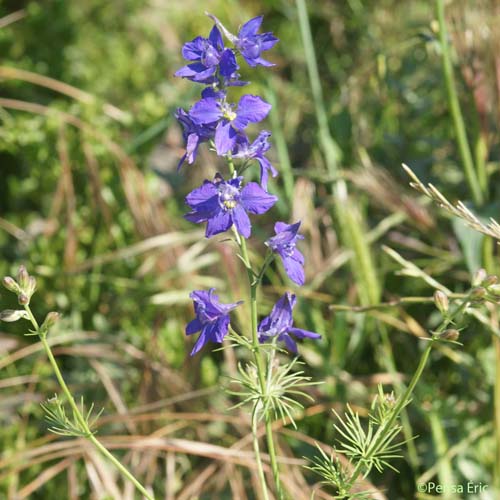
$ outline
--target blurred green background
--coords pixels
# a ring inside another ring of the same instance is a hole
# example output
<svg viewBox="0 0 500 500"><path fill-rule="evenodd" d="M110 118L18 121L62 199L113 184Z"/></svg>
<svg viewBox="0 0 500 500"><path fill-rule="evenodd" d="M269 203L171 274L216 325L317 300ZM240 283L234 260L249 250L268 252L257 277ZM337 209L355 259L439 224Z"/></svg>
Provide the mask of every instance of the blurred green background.
<svg viewBox="0 0 500 500"><path fill-rule="evenodd" d="M265 125L273 134L272 162L281 171L269 188L281 198L277 207L256 221L252 249L257 259L275 220L302 221L308 285L295 291L299 299L295 322L324 336L300 347L308 374L325 383L311 390L314 399L297 418L299 430L278 425L279 453L297 459L285 467L284 482L297 499L309 498L312 485L319 480L300 466L301 458L314 455L314 441L334 445L332 407L341 413L347 401L361 412L369 407L378 382L397 391L413 372L423 343L416 339L437 325L439 317L430 301L357 311L348 309L413 296L432 298L433 288L421 279L396 274L400 267L382 248L388 245L455 293L468 288L471 274L481 265L498 272L496 246L426 202L410 189L400 163L405 162L423 179L434 183L452 200L471 201L450 116L433 3L424 1L308 0L307 5L320 79L307 73L312 59L302 39L298 6L290 0L251 1L133 0L42 1L2 0L0 10L0 275L13 274L22 262L38 279L38 292L31 303L38 318L55 309L64 316L50 340L73 392L104 408L98 435L162 498L258 498L248 456L251 449L249 419L245 410L227 412L233 401L221 389L242 355L233 349L189 357L192 341L184 336L184 326L191 318L190 290L215 286L226 300L246 298L245 276L230 244L219 239L205 240L201 228L184 221L184 196L217 168L215 157L202 146L197 164L175 171L183 150L181 130L173 117L176 107L190 107L201 89L172 75L182 64L181 45L197 35L207 36L212 24L203 12L213 13L232 31L251 17L264 13L264 31L272 31L282 40L268 55L276 68L240 68L253 85L241 91L261 95L275 106ZM495 477L494 394L498 349L489 331L497 327L494 310L487 326L471 319L460 337L465 347L437 349L403 421L408 436L417 435L394 465L400 470L371 475L370 481L390 499L415 499L416 483L423 479L452 484L480 482L494 486ZM49 434L39 404L59 390L36 339L24 336L26 324L0 325L0 498L134 498L113 469L78 440L57 439ZM495 2L453 1L446 8L456 83L474 163L486 172L484 203L474 208L481 217L498 216L498 149L499 43ZM291 286L278 265L266 280L260 314L267 314L277 297ZM2 309L15 307L15 298L6 292L0 295ZM248 325L245 310L240 310L237 325ZM147 435L158 439L149 447L142 443ZM331 498L327 488L317 492L317 498ZM206 444L231 449L227 456ZM332 305L350 306L336 311Z"/></svg>

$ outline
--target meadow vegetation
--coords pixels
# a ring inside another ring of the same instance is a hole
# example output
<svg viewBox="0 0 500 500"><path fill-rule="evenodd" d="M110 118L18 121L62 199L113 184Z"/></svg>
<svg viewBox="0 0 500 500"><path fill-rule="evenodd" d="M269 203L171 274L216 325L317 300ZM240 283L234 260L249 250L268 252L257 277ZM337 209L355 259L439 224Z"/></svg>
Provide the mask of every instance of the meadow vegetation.
<svg viewBox="0 0 500 500"><path fill-rule="evenodd" d="M261 216L253 231L262 241L272 234L274 221L302 221L300 249L305 256L306 285L291 288L297 297L295 323L323 338L299 344L301 365L293 367L320 384L304 386L303 409L294 409L295 429L286 417L272 423L284 492L294 499L334 498L331 473L353 468L339 442L343 422L361 417L362 429L369 429L369 411L382 419L409 385L424 353L427 363L396 424L401 449L380 468L373 461L369 476L356 475L356 488L377 499L430 498L420 485L450 485L443 498L458 498L451 485L488 485L461 498L490 499L500 490L500 340L497 298L499 228L489 218L500 220L498 196L500 75L498 15L494 2L358 1L306 0L184 1L155 0L3 1L0 8L0 274L14 276L22 263L38 281L30 307L40 324L51 310L62 314L46 339L76 400L95 407L97 437L156 497L169 499L262 499L253 455L251 414L245 405L229 411L239 400L226 391L243 358L233 345L190 358L194 340L183 333L193 314L190 292L215 287L225 302L249 301L246 271L223 235L206 240L203 228L185 220L185 196L221 167L207 149L200 148L197 164L176 168L185 146L175 115L177 107L190 108L200 89L172 75L182 66L181 45L199 34L207 35L211 25L205 10L233 28L262 13L266 28L281 39L268 56L277 66L239 71L252 81L252 90L274 106L264 125L272 132L269 157L280 173L268 186L280 198L271 211ZM29 335L26 321L0 324L0 499L136 498L133 485L80 436L63 437L51 433L42 404L61 391L39 338ZM258 312L261 319L291 286L281 265L272 265L263 279ZM248 308L238 307L231 313L240 331L251 323ZM0 294L1 310L17 310L17 298L5 290ZM272 475L262 438L264 474ZM259 250L250 243L249 253L259 264ZM441 337L427 353L431 337Z"/></svg>

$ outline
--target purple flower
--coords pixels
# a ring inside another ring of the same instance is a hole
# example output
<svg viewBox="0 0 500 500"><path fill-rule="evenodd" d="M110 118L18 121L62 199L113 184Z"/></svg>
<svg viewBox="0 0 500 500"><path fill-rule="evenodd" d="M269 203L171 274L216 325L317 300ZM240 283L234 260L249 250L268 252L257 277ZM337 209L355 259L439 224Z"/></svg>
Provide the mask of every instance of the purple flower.
<svg viewBox="0 0 500 500"><path fill-rule="evenodd" d="M213 126L205 125L200 125L194 122L189 114L185 112L182 108L178 108L175 116L182 126L183 128L183 137L186 143L186 152L178 163L178 170L186 160L190 165L194 162L196 158L198 146L202 143L214 137L215 129Z"/></svg>
<svg viewBox="0 0 500 500"><path fill-rule="evenodd" d="M241 28L237 36L231 34L215 16L209 15L215 22L224 34L234 45L241 53L248 64L253 67L258 65L269 66L274 66L274 64L262 58L261 53L270 49L279 41L271 32L260 34L257 33L262 23L263 16L256 17L245 23Z"/></svg>
<svg viewBox="0 0 500 500"><path fill-rule="evenodd" d="M266 192L256 182L251 182L242 187L243 177L236 177L226 182L220 174L216 174L213 182L206 180L202 185L187 195L186 200L192 211L185 215L186 220L196 223L207 222L206 231L207 238L226 231L234 224L237 230L243 237L248 238L251 233L251 224L247 212L254 214L263 214L276 203L277 197Z"/></svg>
<svg viewBox="0 0 500 500"><path fill-rule="evenodd" d="M260 165L260 183L263 188L267 190L268 176L270 171L273 177L275 177L279 174L269 161L264 155L269 150L270 146L268 139L272 134L268 131L265 130L260 132L257 138L250 144L249 140L244 134L240 134L237 136L236 145L232 153L233 158L250 159L256 159Z"/></svg>
<svg viewBox="0 0 500 500"><path fill-rule="evenodd" d="M278 301L274 306L269 316L263 319L259 325L258 329L259 337L259 341L263 343L272 338L277 337L277 341L284 341L287 348L291 351L297 353L297 346L295 340L290 336L293 335L299 339L306 338L310 338L317 339L321 337L319 334L305 330L293 327L293 319L292 312L296 302L296 296L290 292L286 292Z"/></svg>
<svg viewBox="0 0 500 500"><path fill-rule="evenodd" d="M216 81L215 74L220 63L221 71L233 73L237 68L236 60L233 52L229 49L225 49L222 37L218 28L214 26L210 33L209 38L198 37L183 45L182 54L185 59L193 62L183 67L176 72L175 76L186 78L195 82L204 83L212 83Z"/></svg>
<svg viewBox="0 0 500 500"><path fill-rule="evenodd" d="M212 342L221 343L227 334L230 321L229 312L243 302L232 303L234 304L224 304L220 303L218 297L214 292L214 287L207 291L193 291L189 296L193 300L196 317L186 327L185 331L186 335L190 335L202 331L190 354L192 356L198 352L208 341Z"/></svg>
<svg viewBox="0 0 500 500"><path fill-rule="evenodd" d="M189 61L195 61L178 70L175 75L198 83L213 84L217 85L220 84L218 76L222 77L223 86L240 86L245 85L249 82L240 81L237 71L239 67L237 63L235 54L233 50L225 48L220 32L215 25L210 34L208 39L201 37L197 37L184 45L182 51L183 57Z"/></svg>
<svg viewBox="0 0 500 500"><path fill-rule="evenodd" d="M203 98L193 105L189 113L194 122L202 125L217 124L215 132L215 144L218 155L223 155L233 149L236 143L238 132L242 131L251 123L255 123L259 122L265 118L269 112L272 106L258 96L250 95L244 95L240 99L235 112L233 106L222 100L212 97Z"/></svg>
<svg viewBox="0 0 500 500"><path fill-rule="evenodd" d="M259 64L265 66L274 66L274 64L260 57L261 52L271 49L279 40L270 32L259 34L257 32L262 24L263 16L259 16L252 19L243 25L239 31L237 39L234 43L241 53L248 64L253 67Z"/></svg>
<svg viewBox="0 0 500 500"><path fill-rule="evenodd" d="M297 234L301 223L299 222L289 225L282 222L277 222L274 227L276 235L268 239L265 243L270 249L281 257L285 270L290 279L301 286L305 284L304 265L304 256L296 247L297 240L305 239L303 235Z"/></svg>

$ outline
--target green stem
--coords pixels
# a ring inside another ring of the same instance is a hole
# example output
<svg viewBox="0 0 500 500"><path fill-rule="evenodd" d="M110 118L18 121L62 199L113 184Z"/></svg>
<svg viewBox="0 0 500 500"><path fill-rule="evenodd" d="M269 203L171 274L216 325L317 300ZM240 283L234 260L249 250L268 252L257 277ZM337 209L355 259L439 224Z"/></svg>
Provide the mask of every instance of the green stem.
<svg viewBox="0 0 500 500"><path fill-rule="evenodd" d="M252 427L253 441L253 445L256 461L258 474L261 485L264 500L269 500L269 498L266 481L264 473L263 468L260 451L258 436L258 415L255 407L252 413Z"/></svg>
<svg viewBox="0 0 500 500"><path fill-rule="evenodd" d="M436 339L432 338L422 356L416 371L412 379L403 396L398 401L388 421L380 430L378 437L374 439L373 444L367 452L367 456L370 456L380 445L386 437L388 432L392 427L399 414L410 399L414 389L418 382L423 372L434 343ZM365 462L361 460L359 460L350 478L348 486L348 490L349 492L360 474Z"/></svg>
<svg viewBox="0 0 500 500"><path fill-rule="evenodd" d="M116 458L97 440L77 405L65 381L59 368L50 346L46 338L46 332L42 332L29 306L25 305L24 307L28 315L33 326L38 333L41 342L61 388L67 400L73 411L73 413L85 434L86 438L93 443L95 447L115 465L122 475L132 482L137 489L143 496L149 500L154 500L154 496L149 493L145 488L121 462Z"/></svg>
<svg viewBox="0 0 500 500"><path fill-rule="evenodd" d="M459 102L454 78L450 52L447 37L447 31L444 12L444 0L437 0L437 14L439 26L439 33L442 56L442 64L449 105L455 129L456 138L466 177L475 204L479 206L484 203L484 194L481 188L476 170L475 169L469 144L467 137L464 121Z"/></svg>
<svg viewBox="0 0 500 500"><path fill-rule="evenodd" d="M257 290L260 283L260 279L255 279L251 266L245 238L238 238L238 242L240 246L242 257L246 267L247 271L250 288L250 298L251 328L253 352L262 393L264 397L267 392L267 386L265 376L266 372L260 352L260 346L258 338L257 324L258 320L257 305ZM281 485L279 467L274 444L271 415L267 410L265 413L265 425L267 445L277 494L279 499L283 498L283 493Z"/></svg>
<svg viewBox="0 0 500 500"><path fill-rule="evenodd" d="M453 313L446 317L438 328L433 334L421 358L409 385L401 398L399 398L387 422L379 428L373 440L373 444L369 448L366 453L366 457L370 458L378 450L380 445L384 442L387 436L401 412L409 402L416 386L420 379L429 357L435 342L439 341L439 336L458 315L463 312L469 302L469 295L467 295L461 305L454 310ZM350 491L359 476L366 461L360 459L353 471L346 490Z"/></svg>
<svg viewBox="0 0 500 500"><path fill-rule="evenodd" d="M235 237L240 248L243 261L247 272L250 289L251 336L252 338L252 349L256 365L262 395L265 399L267 392L267 386L265 377L266 371L260 351L260 347L258 336L257 290L270 259L266 259L262 270L258 276L253 272L245 239L240 237L236 229L234 231ZM264 411L267 446L277 495L280 500L284 497L280 479L280 474L273 437L272 423L271 416L269 411ZM228 154L227 159L228 168L231 175L234 175L235 171L234 163L230 154ZM265 483L262 485L265 490ZM260 452L257 448L256 453ZM256 439L255 433L253 438Z"/></svg>

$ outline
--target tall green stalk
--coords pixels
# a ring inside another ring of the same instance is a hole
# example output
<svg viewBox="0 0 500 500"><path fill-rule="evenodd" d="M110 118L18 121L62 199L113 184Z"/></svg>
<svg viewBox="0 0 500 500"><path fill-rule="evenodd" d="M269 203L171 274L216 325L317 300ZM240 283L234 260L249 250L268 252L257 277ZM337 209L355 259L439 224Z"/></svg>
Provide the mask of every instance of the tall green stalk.
<svg viewBox="0 0 500 500"><path fill-rule="evenodd" d="M241 256L247 272L249 286L250 296L251 336L253 354L260 386L261 395L265 398L267 393L266 370L260 349L260 344L258 338L258 320L257 297L257 291L262 279L263 273L269 262L266 260L262 270L258 275L253 271L245 239L239 237L238 232L234 231L235 236L241 252ZM273 435L271 414L267 409L264 414L267 447L270 460L277 495L280 500L284 497L283 489L281 484L279 466L277 459ZM257 429L256 425L251 427L254 435L254 449L257 456L257 462L261 461L260 452L256 433ZM235 172L234 164L231 155L228 155L228 168L231 175ZM263 491L266 490L265 477L259 473L260 478Z"/></svg>
<svg viewBox="0 0 500 500"><path fill-rule="evenodd" d="M342 242L353 251L353 260L351 268L358 285L360 299L363 306L374 305L380 301L381 288L370 246L366 238L366 230L361 212L350 201L346 183L339 175L340 149L330 133L315 51L310 26L307 8L305 0L296 0L296 2L310 82L318 125L321 146L329 174L336 179L331 186L336 218L339 224ZM409 458L412 466L416 466L418 460L416 450L412 439L412 428L408 417L403 409L403 429L408 449ZM392 375L396 375L396 365L388 337L384 327L380 329L383 346L387 356L387 368ZM404 384L396 382L397 387L404 390Z"/></svg>
<svg viewBox="0 0 500 500"><path fill-rule="evenodd" d="M465 125L458 98L451 59L445 17L444 0L437 0L437 13L442 54L443 71L451 114L453 119L456 137L467 181L475 203L479 206L486 202L488 195L488 181L484 157L484 139L479 138L476 150L477 163L475 169L470 146L467 137ZM500 372L497 372L494 385L494 416L497 458L493 472L495 486L500 490ZM493 250L491 244L485 243L483 258L483 265L490 272L494 272L492 261ZM500 366L500 350L497 339L493 339L496 362L496 366Z"/></svg>
<svg viewBox="0 0 500 500"><path fill-rule="evenodd" d="M450 110L454 125L456 138L463 166L466 179L469 186L474 203L479 206L486 200L479 181L478 173L475 168L472 155L467 136L465 125L458 98L453 71L448 40L448 36L444 12L444 0L437 0L437 14L439 26L439 34L441 47L443 71Z"/></svg>
<svg viewBox="0 0 500 500"><path fill-rule="evenodd" d="M24 308L28 315L29 319L38 335L55 375L64 394L73 412L74 416L83 432L85 438L89 440L102 454L111 461L124 477L133 483L136 488L143 496L149 500L154 500L154 496L149 493L146 489L124 465L109 451L100 442L95 436L88 423L75 401L71 392L67 386L47 340L47 332L41 329L28 304L24 304Z"/></svg>

